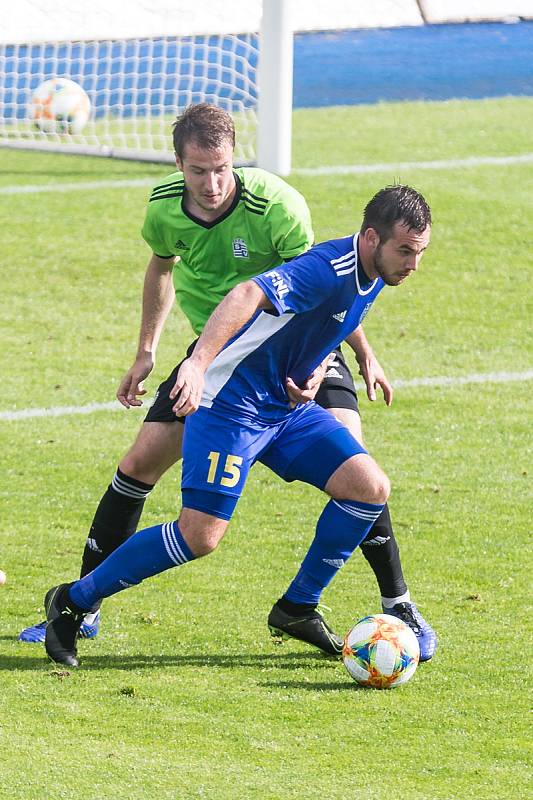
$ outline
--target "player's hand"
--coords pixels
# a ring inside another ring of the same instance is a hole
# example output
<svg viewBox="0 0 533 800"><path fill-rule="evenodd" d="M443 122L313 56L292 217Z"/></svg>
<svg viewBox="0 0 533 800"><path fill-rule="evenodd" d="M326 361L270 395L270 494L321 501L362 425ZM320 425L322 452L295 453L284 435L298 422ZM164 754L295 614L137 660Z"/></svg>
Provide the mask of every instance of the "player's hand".
<svg viewBox="0 0 533 800"><path fill-rule="evenodd" d="M358 360L359 368L359 372L365 381L368 399L375 402L377 396L376 391L378 386L381 387L386 405L390 406L393 399L393 389L382 367L372 351L366 354L364 359Z"/></svg>
<svg viewBox="0 0 533 800"><path fill-rule="evenodd" d="M299 387L289 376L286 381L286 388L290 402L290 407L293 408L299 404L304 404L314 399L319 388L324 378L327 366L328 359L325 359L311 374L307 379L303 387Z"/></svg>
<svg viewBox="0 0 533 800"><path fill-rule="evenodd" d="M152 370L154 365L154 360L151 354L146 353L137 358L133 365L122 379L117 390L116 396L120 403L126 408L133 406L142 406L142 401L140 397L147 393L142 384Z"/></svg>
<svg viewBox="0 0 533 800"><path fill-rule="evenodd" d="M204 371L195 364L191 358L184 360L179 370L175 384L169 395L171 399L177 398L172 410L179 417L188 415L193 413L198 409L203 391L204 381Z"/></svg>

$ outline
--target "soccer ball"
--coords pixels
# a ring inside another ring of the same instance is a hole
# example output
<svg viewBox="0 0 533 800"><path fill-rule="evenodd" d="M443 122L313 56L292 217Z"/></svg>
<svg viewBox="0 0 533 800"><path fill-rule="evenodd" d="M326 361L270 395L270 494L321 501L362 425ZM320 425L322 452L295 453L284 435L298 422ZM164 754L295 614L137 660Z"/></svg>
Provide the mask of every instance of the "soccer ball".
<svg viewBox="0 0 533 800"><path fill-rule="evenodd" d="M368 615L361 620L345 635L343 651L343 661L352 678L360 685L380 689L396 687L405 683L412 677L418 665L420 653L418 641L413 631L403 622L394 616L385 614Z"/></svg>
<svg viewBox="0 0 533 800"><path fill-rule="evenodd" d="M30 114L37 127L43 132L48 133L75 134L81 132L89 118L91 107L89 97L80 85L73 81L65 78L55 78L43 82L34 92L31 103Z"/></svg>

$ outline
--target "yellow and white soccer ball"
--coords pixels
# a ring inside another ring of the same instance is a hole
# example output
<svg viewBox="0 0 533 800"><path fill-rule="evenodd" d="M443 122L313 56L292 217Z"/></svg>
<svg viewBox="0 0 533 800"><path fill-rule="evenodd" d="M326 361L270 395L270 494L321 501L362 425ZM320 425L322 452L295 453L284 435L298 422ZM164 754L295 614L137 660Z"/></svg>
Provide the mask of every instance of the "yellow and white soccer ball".
<svg viewBox="0 0 533 800"><path fill-rule="evenodd" d="M33 94L30 110L31 117L39 129L44 133L76 134L81 132L89 119L91 108L89 97L82 87L74 81L64 78L54 78L41 83Z"/></svg>
<svg viewBox="0 0 533 800"><path fill-rule="evenodd" d="M420 652L418 641L413 631L401 620L391 615L384 614L368 615L358 622L345 636L343 652L343 661L352 678L362 686L381 689L397 687L405 683L413 676L419 662Z"/></svg>

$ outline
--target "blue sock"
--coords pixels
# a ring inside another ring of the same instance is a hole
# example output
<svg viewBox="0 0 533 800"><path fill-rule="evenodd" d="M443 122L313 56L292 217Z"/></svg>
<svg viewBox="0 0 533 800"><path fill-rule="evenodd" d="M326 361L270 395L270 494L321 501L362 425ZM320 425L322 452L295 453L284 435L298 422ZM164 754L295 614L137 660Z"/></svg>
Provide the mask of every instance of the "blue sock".
<svg viewBox="0 0 533 800"><path fill-rule="evenodd" d="M77 581L70 587L69 594L71 600L80 607L90 609L100 600L139 583L144 579L190 561L195 558L185 541L176 521L157 525L140 531L134 534L106 558L104 562L87 575Z"/></svg>
<svg viewBox="0 0 533 800"><path fill-rule="evenodd" d="M385 506L360 502L332 500L325 507L318 521L315 536L296 576L284 596L289 601L299 604L317 604L324 589L362 541Z"/></svg>

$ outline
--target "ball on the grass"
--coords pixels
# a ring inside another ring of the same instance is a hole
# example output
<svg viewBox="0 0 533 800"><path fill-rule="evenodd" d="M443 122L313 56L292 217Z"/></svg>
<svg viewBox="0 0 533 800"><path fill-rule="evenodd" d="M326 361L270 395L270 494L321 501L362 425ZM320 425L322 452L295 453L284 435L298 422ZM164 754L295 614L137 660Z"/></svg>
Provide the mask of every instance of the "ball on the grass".
<svg viewBox="0 0 533 800"><path fill-rule="evenodd" d="M405 683L412 677L418 665L420 654L418 641L413 631L401 620L391 615L384 614L368 615L358 622L345 636L343 652L343 661L352 678L362 686L382 689L396 687Z"/></svg>
<svg viewBox="0 0 533 800"><path fill-rule="evenodd" d="M4 571L2 570L0 570L0 585L2 585L6 583L7 579L7 577Z"/></svg>

